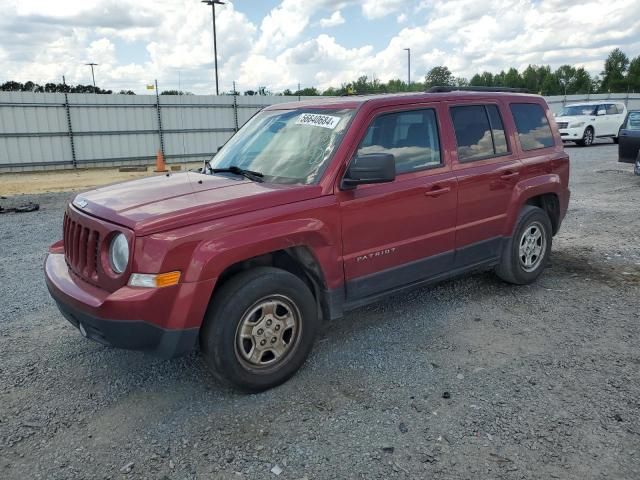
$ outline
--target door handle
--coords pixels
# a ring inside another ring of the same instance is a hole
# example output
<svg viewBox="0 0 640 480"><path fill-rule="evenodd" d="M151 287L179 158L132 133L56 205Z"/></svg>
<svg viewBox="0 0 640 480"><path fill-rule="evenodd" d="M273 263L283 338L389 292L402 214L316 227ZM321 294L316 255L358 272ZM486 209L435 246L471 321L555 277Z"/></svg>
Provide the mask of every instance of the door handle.
<svg viewBox="0 0 640 480"><path fill-rule="evenodd" d="M436 197L442 195L451 191L451 187L442 187L436 186L431 190L425 192L425 196L432 197Z"/></svg>
<svg viewBox="0 0 640 480"><path fill-rule="evenodd" d="M519 172L509 171L506 172L499 177L504 180L508 180L516 177L519 176Z"/></svg>

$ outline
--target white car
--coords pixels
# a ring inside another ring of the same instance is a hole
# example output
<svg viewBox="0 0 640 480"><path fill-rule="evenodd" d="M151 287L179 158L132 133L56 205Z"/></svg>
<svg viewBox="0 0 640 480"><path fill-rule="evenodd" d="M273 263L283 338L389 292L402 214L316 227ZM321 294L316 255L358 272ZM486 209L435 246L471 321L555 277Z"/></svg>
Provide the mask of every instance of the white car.
<svg viewBox="0 0 640 480"><path fill-rule="evenodd" d="M592 144L595 138L612 138L614 142L618 143L618 133L626 117L627 109L624 103L612 101L600 101L571 104L564 107L561 113L556 115L556 120L563 142L572 141L582 146L588 146Z"/></svg>

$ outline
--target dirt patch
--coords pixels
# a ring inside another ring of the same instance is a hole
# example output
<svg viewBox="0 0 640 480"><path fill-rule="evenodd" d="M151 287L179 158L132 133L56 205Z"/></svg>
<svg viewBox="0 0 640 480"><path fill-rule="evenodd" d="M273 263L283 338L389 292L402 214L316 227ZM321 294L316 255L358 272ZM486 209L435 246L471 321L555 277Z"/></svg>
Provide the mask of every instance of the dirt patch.
<svg viewBox="0 0 640 480"><path fill-rule="evenodd" d="M572 251L564 250L555 251L551 259L551 267L559 273L563 272L572 276L576 276L594 279L612 286L623 284L640 284L640 267L626 263L607 263L600 261L596 262L592 260L594 249L588 247L584 248L576 247Z"/></svg>
<svg viewBox="0 0 640 480"><path fill-rule="evenodd" d="M19 195L88 190L95 187L159 174L153 172L153 168L149 167L145 172L121 172L116 168L85 169L71 170L62 170L41 172L11 173L0 174L0 195L6 197ZM200 164L191 163L182 166L183 170L197 168Z"/></svg>

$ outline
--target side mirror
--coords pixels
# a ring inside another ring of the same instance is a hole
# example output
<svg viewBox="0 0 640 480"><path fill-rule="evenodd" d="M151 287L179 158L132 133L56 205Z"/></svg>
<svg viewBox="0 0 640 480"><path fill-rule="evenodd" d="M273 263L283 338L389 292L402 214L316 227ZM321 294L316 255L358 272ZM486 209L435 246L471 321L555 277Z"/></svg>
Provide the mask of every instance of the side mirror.
<svg viewBox="0 0 640 480"><path fill-rule="evenodd" d="M385 153L372 153L358 156L352 161L342 181L341 188L346 189L354 188L358 185L391 182L395 180L395 159L394 155Z"/></svg>

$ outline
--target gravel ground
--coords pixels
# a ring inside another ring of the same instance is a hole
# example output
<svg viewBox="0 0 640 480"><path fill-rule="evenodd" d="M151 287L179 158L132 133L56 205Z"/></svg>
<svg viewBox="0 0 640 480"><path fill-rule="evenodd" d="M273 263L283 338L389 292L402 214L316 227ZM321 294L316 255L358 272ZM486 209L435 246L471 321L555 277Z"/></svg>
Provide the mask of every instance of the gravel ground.
<svg viewBox="0 0 640 480"><path fill-rule="evenodd" d="M503 284L488 272L395 296L328 324L305 367L285 385L260 395L241 395L213 382L197 354L173 361L160 361L141 353L113 350L85 340L61 316L48 296L42 275L42 262L47 246L60 237L63 207L70 193L30 196L42 206L38 213L0 215L0 475L1 479L165 478L263 479L412 478L465 479L487 478L640 479L640 300L640 251L638 247L640 178L632 176L631 166L616 164L617 148L609 143L586 148L566 148L572 158L572 203L561 232L553 246L552 265L535 285L520 288Z"/></svg>

